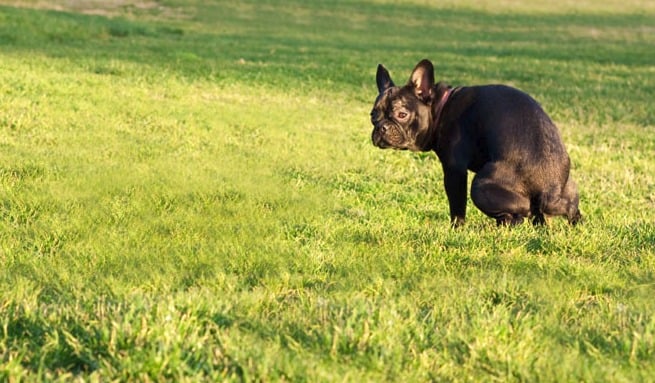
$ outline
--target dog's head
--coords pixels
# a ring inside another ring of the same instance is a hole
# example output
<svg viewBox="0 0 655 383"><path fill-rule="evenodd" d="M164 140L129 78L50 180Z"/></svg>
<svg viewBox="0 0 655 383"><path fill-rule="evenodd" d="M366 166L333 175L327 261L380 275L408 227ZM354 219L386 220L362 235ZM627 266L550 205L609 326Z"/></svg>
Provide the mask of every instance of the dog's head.
<svg viewBox="0 0 655 383"><path fill-rule="evenodd" d="M430 129L432 117L432 104L434 100L434 71L432 63L427 60L421 60L414 69L407 84L402 87L395 86L388 72L382 65L378 65L376 79L379 92L371 113L371 121L374 127L372 135L373 144L381 148L391 148L403 150L424 151L430 150Z"/></svg>

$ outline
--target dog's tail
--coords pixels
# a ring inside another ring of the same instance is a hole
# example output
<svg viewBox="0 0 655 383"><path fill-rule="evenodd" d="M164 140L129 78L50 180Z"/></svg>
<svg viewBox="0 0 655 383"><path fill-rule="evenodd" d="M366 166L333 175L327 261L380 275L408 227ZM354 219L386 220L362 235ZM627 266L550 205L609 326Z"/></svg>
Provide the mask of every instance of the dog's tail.
<svg viewBox="0 0 655 383"><path fill-rule="evenodd" d="M574 225L578 223L582 220L582 215L579 209L579 197L576 183L570 178L569 178L563 188L555 188L549 192L545 193L541 196L541 203L540 209L542 214L558 216L565 216L570 224Z"/></svg>

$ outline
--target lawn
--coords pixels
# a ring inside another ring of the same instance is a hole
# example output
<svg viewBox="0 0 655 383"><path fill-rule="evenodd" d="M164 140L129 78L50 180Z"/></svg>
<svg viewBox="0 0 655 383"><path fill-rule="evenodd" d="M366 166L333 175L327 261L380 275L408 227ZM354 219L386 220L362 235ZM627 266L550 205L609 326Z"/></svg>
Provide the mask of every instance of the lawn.
<svg viewBox="0 0 655 383"><path fill-rule="evenodd" d="M0 381L365 381L376 382L469 381L616 382L655 381L655 62L655 4L641 0L525 1L388 1L382 0L270 1L80 1L0 0ZM573 163L572 175L579 185L584 223L574 228L555 218L545 227L498 228L469 202L466 226L451 230L440 165L434 153L383 151L371 145L369 112L376 95L375 72L378 62L386 65L398 84L405 81L414 65L423 57L434 61L437 79L456 85L510 83L534 96L558 124Z"/></svg>

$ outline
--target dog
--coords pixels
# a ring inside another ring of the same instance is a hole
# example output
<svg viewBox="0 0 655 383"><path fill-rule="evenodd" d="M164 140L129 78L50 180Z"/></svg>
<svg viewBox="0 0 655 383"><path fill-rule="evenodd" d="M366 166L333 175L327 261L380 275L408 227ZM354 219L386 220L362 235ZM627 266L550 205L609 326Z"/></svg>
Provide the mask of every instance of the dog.
<svg viewBox="0 0 655 383"><path fill-rule="evenodd" d="M570 160L557 128L538 102L522 91L505 85L491 85L452 87L443 82L435 83L433 64L427 59L419 62L414 69L407 84L401 87L395 86L386 68L380 64L377 69L376 80L379 93L371 110L372 142L376 147L416 151L434 151L442 164L445 190L448 198L451 224L456 227L464 224L466 215L468 170L475 173L471 185L471 198L475 206L500 225L516 225L531 217L533 225L544 225L548 216L564 216L572 226L581 221L577 185L570 177Z"/></svg>

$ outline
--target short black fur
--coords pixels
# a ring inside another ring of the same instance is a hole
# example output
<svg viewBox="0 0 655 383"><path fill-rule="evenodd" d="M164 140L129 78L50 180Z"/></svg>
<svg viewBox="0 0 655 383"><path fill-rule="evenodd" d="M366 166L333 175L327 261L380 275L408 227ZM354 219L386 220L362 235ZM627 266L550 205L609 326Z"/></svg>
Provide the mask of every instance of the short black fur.
<svg viewBox="0 0 655 383"><path fill-rule="evenodd" d="M547 216L565 216L572 225L578 223L582 217L578 207L579 200L576 183L569 177L570 160L556 127L538 103L530 96L514 88L502 85L490 85L453 88L443 83L434 84L434 71L431 61L423 60L417 64L407 84L402 87L395 86L387 70L379 64L376 79L379 93L371 113L373 127L372 140L377 147L435 152L442 163L445 187L449 203L451 222L455 227L465 222L468 171L476 172L471 185L471 198L476 206L500 225L520 224L526 218L532 218L533 224L544 224Z"/></svg>

